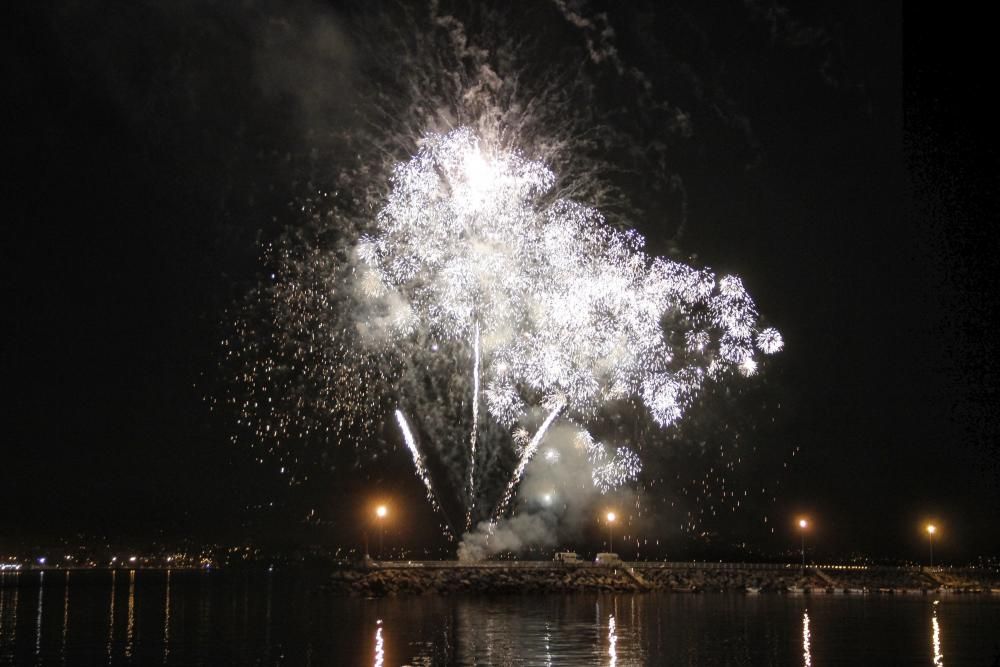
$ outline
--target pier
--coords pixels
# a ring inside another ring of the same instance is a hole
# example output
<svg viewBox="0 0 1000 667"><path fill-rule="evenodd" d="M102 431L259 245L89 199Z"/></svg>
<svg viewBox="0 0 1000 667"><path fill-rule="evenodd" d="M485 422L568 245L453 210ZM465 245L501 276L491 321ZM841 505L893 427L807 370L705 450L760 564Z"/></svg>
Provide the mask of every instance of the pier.
<svg viewBox="0 0 1000 667"><path fill-rule="evenodd" d="M823 565L802 567L798 564L669 562L620 562L606 565L587 562L566 563L553 561L487 561L470 563L458 561L368 561L362 564L338 568L332 574L327 588L333 593L364 596L473 593L536 593L658 591L689 593L732 591L738 592L815 595L880 595L977 594L1000 594L1000 572L983 569L896 567L848 565Z"/></svg>

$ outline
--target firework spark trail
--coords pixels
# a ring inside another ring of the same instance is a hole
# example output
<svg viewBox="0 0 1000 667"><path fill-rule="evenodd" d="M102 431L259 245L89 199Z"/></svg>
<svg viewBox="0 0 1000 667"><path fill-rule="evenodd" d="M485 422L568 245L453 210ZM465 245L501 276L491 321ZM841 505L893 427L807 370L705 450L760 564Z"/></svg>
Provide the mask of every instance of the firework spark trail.
<svg viewBox="0 0 1000 667"><path fill-rule="evenodd" d="M480 331L478 323L475 325L474 338L473 395L473 404L472 408L473 422L470 440L470 454L468 488L468 497L465 526L466 532L470 529L472 521L472 515L475 505L475 486L476 452L479 417L480 371Z"/></svg>
<svg viewBox="0 0 1000 667"><path fill-rule="evenodd" d="M418 448L414 437L405 416L400 409L395 409L395 416L405 442L412 455L416 474L424 483L428 499L435 510L443 513L441 506L438 501L422 455ZM445 533L449 540L453 539L446 517L444 528Z"/></svg>
<svg viewBox="0 0 1000 667"><path fill-rule="evenodd" d="M500 501L492 513L490 522L495 525L496 521L505 513L527 466L533 458L547 430L562 411L566 405L561 399L556 406L552 409L532 439L525 448L502 496Z"/></svg>

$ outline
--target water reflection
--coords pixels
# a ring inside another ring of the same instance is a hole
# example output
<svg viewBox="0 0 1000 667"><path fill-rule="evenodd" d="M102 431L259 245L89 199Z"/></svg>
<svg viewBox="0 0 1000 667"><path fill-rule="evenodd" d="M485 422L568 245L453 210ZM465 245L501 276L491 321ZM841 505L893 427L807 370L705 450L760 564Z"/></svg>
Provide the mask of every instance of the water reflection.
<svg viewBox="0 0 1000 667"><path fill-rule="evenodd" d="M374 667L383 667L384 659L384 645L382 621L380 618L377 622L377 628L375 638L375 646Z"/></svg>
<svg viewBox="0 0 1000 667"><path fill-rule="evenodd" d="M36 628L36 636L35 649L36 661L39 656L41 649L41 635L42 629L43 607L44 579L45 571L40 571L39 576L37 609Z"/></svg>
<svg viewBox="0 0 1000 667"><path fill-rule="evenodd" d="M933 659L933 664L937 667L943 667L944 663L941 647L940 626L936 606L939 602L935 601L934 604L935 606L932 617L932 637Z"/></svg>
<svg viewBox="0 0 1000 667"><path fill-rule="evenodd" d="M5 572L0 572L0 644L5 643L6 638L4 632L6 609L6 600L7 596L6 577L7 576Z"/></svg>
<svg viewBox="0 0 1000 667"><path fill-rule="evenodd" d="M68 569L65 573L63 618L60 649L61 663L66 664L66 643L68 628L69 610L70 577L71 573Z"/></svg>
<svg viewBox="0 0 1000 667"><path fill-rule="evenodd" d="M318 594L324 572L311 579L296 573L247 572L212 574L182 571L133 573L122 568L126 591L118 592L116 572L57 571L0 574L0 665L254 664L347 664L432 666L497 664L630 666L647 664L748 665L773 664L927 664L944 667L942 625L949 625L949 663L990 664L995 657L992 638L1000 624L1000 600L992 596L971 597L932 607L927 599L878 597L790 599L783 596L666 595L470 596L372 599L341 598ZM58 614L58 577L63 576L63 614ZM812 623L821 625L813 662ZM119 632L117 615L124 604L127 612Z"/></svg>
<svg viewBox="0 0 1000 667"><path fill-rule="evenodd" d="M125 656L131 658L133 653L134 643L134 622L135 600L135 584L136 570L130 570L129 575L129 589L127 613L127 626L126 633Z"/></svg>
<svg viewBox="0 0 1000 667"><path fill-rule="evenodd" d="M112 659L112 655L114 636L115 604L116 583L117 571L112 569L112 577L110 597L109 625L107 645L107 663L111 665Z"/></svg>
<svg viewBox="0 0 1000 667"><path fill-rule="evenodd" d="M552 663L551 644L551 635L550 628L548 623L546 623L545 642L545 649L546 667L551 667Z"/></svg>
<svg viewBox="0 0 1000 667"><path fill-rule="evenodd" d="M455 614L456 623L453 633L453 642L458 654L456 661L461 664L474 663L477 659L488 664L507 664L516 663L527 649L533 655L538 655L543 649L534 643L542 638L540 636L527 644L517 642L518 638L531 636L533 630L538 631L537 620L518 615L515 609L508 605L498 606L493 614L484 614L479 600L466 600L459 604Z"/></svg>
<svg viewBox="0 0 1000 667"><path fill-rule="evenodd" d="M808 610L809 609L803 610L802 625L803 663L805 667L811 667L812 663L811 656L811 641L810 620Z"/></svg>
<svg viewBox="0 0 1000 667"><path fill-rule="evenodd" d="M610 667L615 667L617 663L617 655L616 648L617 640L615 616L609 614L608 633L609 648L608 652L610 660L609 663Z"/></svg>
<svg viewBox="0 0 1000 667"><path fill-rule="evenodd" d="M164 614L163 649L163 663L166 664L169 658L170 646L170 623L171 617L170 596L171 570L167 569L166 573Z"/></svg>
<svg viewBox="0 0 1000 667"><path fill-rule="evenodd" d="M402 604L392 601L373 603L373 613L367 616L365 635L369 637L378 632L377 618L383 628L394 627L392 635L383 634L387 659L396 664L428 665L447 664L572 664L621 665L648 664L645 631L637 625L648 621L640 609L645 603L641 598L625 607L622 597L609 595L585 600L569 597L421 599ZM372 660L371 645L366 643L366 662Z"/></svg>
<svg viewBox="0 0 1000 667"><path fill-rule="evenodd" d="M16 639L17 619L19 588L21 572L10 573L0 573L0 642L13 646Z"/></svg>

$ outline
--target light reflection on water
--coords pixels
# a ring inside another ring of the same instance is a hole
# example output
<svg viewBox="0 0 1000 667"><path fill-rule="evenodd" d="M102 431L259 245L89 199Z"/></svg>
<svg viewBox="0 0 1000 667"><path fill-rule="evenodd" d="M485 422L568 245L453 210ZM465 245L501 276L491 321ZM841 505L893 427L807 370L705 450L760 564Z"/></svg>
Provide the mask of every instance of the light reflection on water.
<svg viewBox="0 0 1000 667"><path fill-rule="evenodd" d="M811 635L808 609L803 611L802 622L803 663L805 667L811 667L812 663L811 652Z"/></svg>
<svg viewBox="0 0 1000 667"><path fill-rule="evenodd" d="M117 577L117 570L112 570L111 575L110 598L110 604L108 638L106 647L107 649L107 663L110 665L112 661L112 651L114 644L114 631L115 609L115 597Z"/></svg>
<svg viewBox="0 0 1000 667"><path fill-rule="evenodd" d="M35 652L36 658L40 655L41 649L41 636L42 624L43 606L44 578L45 572L43 571L39 573L37 610Z"/></svg>
<svg viewBox="0 0 1000 667"><path fill-rule="evenodd" d="M609 664L613 667L617 664L617 656L616 649L617 637L615 629L615 617L610 614L608 625L608 637L609 647L608 652L610 660Z"/></svg>
<svg viewBox="0 0 1000 667"><path fill-rule="evenodd" d="M166 570L165 589L164 614L163 637L163 665L168 663L170 648L170 588L171 570Z"/></svg>
<svg viewBox="0 0 1000 667"><path fill-rule="evenodd" d="M63 613L62 630L61 635L60 652L61 662L65 665L66 643L69 620L69 604L70 582L71 571L65 571Z"/></svg>
<svg viewBox="0 0 1000 667"><path fill-rule="evenodd" d="M382 621L379 619L376 624L377 624L375 639L375 652L374 667L383 667L384 661L384 645Z"/></svg>
<svg viewBox="0 0 1000 667"><path fill-rule="evenodd" d="M21 573L17 572L12 573L2 572L0 576L0 649L6 646L13 646L16 640L16 630L17 626L19 586Z"/></svg>
<svg viewBox="0 0 1000 667"><path fill-rule="evenodd" d="M776 595L584 594L560 596L436 597L369 599L333 597L318 591L322 575L306 573L148 571L30 572L0 574L0 665L297 664L438 665L613 665L617 667L651 664L714 665L801 664L943 664L946 649L949 665L990 664L1000 656L995 630L1000 626L1000 599L995 596L957 596L936 601L931 597L788 597Z"/></svg>
<svg viewBox="0 0 1000 667"><path fill-rule="evenodd" d="M130 570L129 575L128 608L127 606L127 626L126 631L125 656L131 659L134 649L134 631L135 591L135 570Z"/></svg>
<svg viewBox="0 0 1000 667"><path fill-rule="evenodd" d="M944 663L944 659L941 647L941 636L940 627L937 610L937 603L935 600L932 618L932 636L933 664L937 667L943 667Z"/></svg>

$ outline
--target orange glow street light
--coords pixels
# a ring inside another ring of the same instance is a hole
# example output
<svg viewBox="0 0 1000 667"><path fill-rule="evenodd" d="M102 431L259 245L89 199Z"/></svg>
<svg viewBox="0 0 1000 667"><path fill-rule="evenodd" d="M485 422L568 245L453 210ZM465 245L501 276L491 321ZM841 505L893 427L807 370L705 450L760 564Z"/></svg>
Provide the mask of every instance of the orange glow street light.
<svg viewBox="0 0 1000 667"><path fill-rule="evenodd" d="M388 509L385 504L376 506L375 513L379 528L379 548L378 555L381 560L383 557L384 527L385 518L388 516Z"/></svg>
<svg viewBox="0 0 1000 667"><path fill-rule="evenodd" d="M613 531L614 523L617 517L614 511L609 511L606 515L607 522L609 531L609 552L613 552Z"/></svg>
<svg viewBox="0 0 1000 667"><path fill-rule="evenodd" d="M933 568L933 538L936 532L937 528L934 524L928 524L926 527L926 531L928 535L929 545L929 566Z"/></svg>
<svg viewBox="0 0 1000 667"><path fill-rule="evenodd" d="M805 533L809 526L809 521L804 518L800 518L798 521L801 537L801 550L802 570L805 571Z"/></svg>

